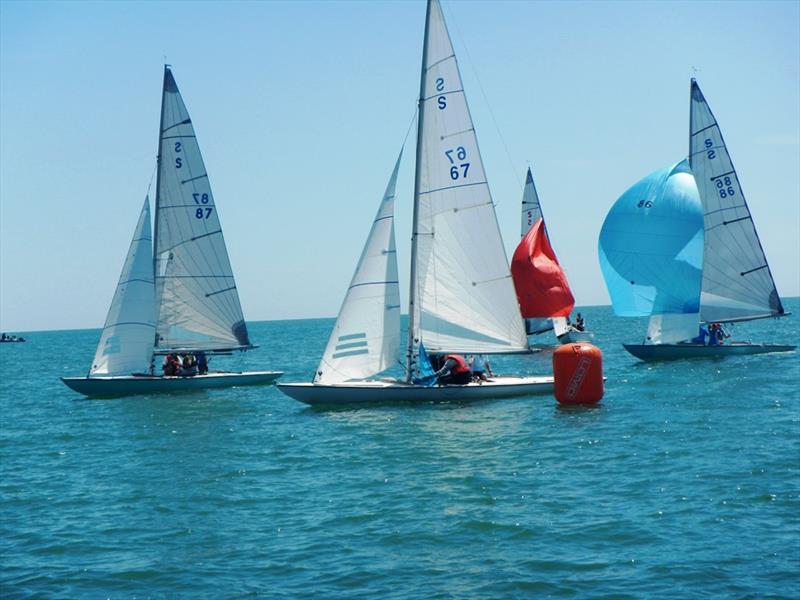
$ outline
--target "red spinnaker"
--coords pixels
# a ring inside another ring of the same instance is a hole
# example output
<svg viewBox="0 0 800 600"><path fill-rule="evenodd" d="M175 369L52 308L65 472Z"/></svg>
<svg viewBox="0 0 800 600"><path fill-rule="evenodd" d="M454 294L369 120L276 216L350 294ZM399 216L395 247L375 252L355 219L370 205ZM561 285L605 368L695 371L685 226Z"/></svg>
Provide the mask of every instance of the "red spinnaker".
<svg viewBox="0 0 800 600"><path fill-rule="evenodd" d="M569 316L574 306L574 299L565 275L550 244L542 218L534 223L515 251L511 263L511 271L523 318L541 318L563 316Z"/></svg>

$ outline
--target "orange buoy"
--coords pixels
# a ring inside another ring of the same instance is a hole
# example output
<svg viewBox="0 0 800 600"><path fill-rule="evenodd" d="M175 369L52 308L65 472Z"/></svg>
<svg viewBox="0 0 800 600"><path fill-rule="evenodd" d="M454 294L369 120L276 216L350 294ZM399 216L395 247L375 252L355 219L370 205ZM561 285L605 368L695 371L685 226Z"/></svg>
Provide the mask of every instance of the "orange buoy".
<svg viewBox="0 0 800 600"><path fill-rule="evenodd" d="M563 345L556 349L553 354L553 364L555 395L558 402L562 404L595 404L602 398L604 391L602 363L602 352L596 347L587 343L572 343Z"/></svg>

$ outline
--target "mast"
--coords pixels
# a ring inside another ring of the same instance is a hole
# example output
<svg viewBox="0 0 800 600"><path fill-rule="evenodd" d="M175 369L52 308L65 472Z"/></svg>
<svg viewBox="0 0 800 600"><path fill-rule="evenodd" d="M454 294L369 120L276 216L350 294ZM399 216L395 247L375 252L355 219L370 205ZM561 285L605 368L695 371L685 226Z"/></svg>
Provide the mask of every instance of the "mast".
<svg viewBox="0 0 800 600"><path fill-rule="evenodd" d="M155 281L157 274L157 269L158 257L156 252L158 236L159 213L159 209L161 186L161 175L160 171L162 138L163 127L166 81L169 65L164 63L164 69L162 85L162 98L159 123L157 156L156 175L156 184L154 206L154 225L152 245L153 245L153 276Z"/></svg>
<svg viewBox="0 0 800 600"><path fill-rule="evenodd" d="M406 377L409 382L413 380L413 374L412 370L415 360L415 349L416 309L415 296L417 288L417 246L419 207L419 197L421 177L422 141L424 123L425 103L425 85L427 65L429 30L432 0L428 0L427 5L420 80L420 93L418 103L418 122L416 148L416 155L412 228L409 303L409 321L407 359L407 370Z"/></svg>

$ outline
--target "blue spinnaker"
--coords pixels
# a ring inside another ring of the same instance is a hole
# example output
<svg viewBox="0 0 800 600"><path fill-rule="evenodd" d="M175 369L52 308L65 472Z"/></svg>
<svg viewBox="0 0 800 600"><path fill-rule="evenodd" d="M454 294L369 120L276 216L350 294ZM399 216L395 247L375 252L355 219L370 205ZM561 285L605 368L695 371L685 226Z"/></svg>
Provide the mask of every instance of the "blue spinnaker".
<svg viewBox="0 0 800 600"><path fill-rule="evenodd" d="M435 385L437 382L437 378L427 353L422 343L419 344L418 364L418 376L412 381L416 385L420 385L428 387Z"/></svg>
<svg viewBox="0 0 800 600"><path fill-rule="evenodd" d="M599 257L602 270L615 312L618 316L646 316L652 314L687 314L699 312L702 272L704 231L703 212L695 181L687 160L670 167L659 170L642 179L623 194L612 207L603 224L599 239Z"/></svg>

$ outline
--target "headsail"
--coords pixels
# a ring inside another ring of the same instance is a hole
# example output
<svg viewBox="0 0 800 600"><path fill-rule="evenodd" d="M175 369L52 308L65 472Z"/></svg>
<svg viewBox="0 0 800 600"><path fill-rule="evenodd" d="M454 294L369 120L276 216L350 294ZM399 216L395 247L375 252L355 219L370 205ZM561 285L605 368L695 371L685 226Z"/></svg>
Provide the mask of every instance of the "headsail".
<svg viewBox="0 0 800 600"><path fill-rule="evenodd" d="M158 347L162 349L176 348L214 350L244 348L251 346L208 177L191 120L169 67L165 66L160 135L155 221L155 267L158 314Z"/></svg>
<svg viewBox="0 0 800 600"><path fill-rule="evenodd" d="M152 267L153 263L149 201L146 197L140 215L95 354L89 376L106 376L129 375L135 372L146 373L150 368L154 343L155 323L155 292Z"/></svg>
<svg viewBox="0 0 800 600"><path fill-rule="evenodd" d="M705 231L705 247L701 307L701 316L704 321L721 321L742 320L783 315L784 310L737 176L718 125L696 81L692 78L691 87L690 141L690 165L695 176L704 211Z"/></svg>
<svg viewBox="0 0 800 600"><path fill-rule="evenodd" d="M518 246L512 258L511 271L522 315L527 318L568 317L574 306L574 299L564 272L557 259L549 241L543 219L539 218L533 225Z"/></svg>
<svg viewBox="0 0 800 600"><path fill-rule="evenodd" d="M652 333L659 329L658 338L650 341L668 342L688 339L696 335L699 318L703 251L703 231L702 210L693 176L685 160L671 167L652 173L627 190L613 205L602 226L599 239L600 264L616 314L622 316L658 315L660 321L668 321L665 326L651 327ZM662 320L661 315L688 315L684 318L672 317Z"/></svg>
<svg viewBox="0 0 800 600"><path fill-rule="evenodd" d="M412 248L409 359L411 363L421 340L429 352L487 353L525 351L527 343L503 245L457 63L438 0L430 0L428 4L420 91Z"/></svg>
<svg viewBox="0 0 800 600"><path fill-rule="evenodd" d="M381 372L398 362L400 347L400 298L394 227L394 209L395 188L402 152L396 163L374 221L315 377L314 382L327 384L364 379Z"/></svg>

